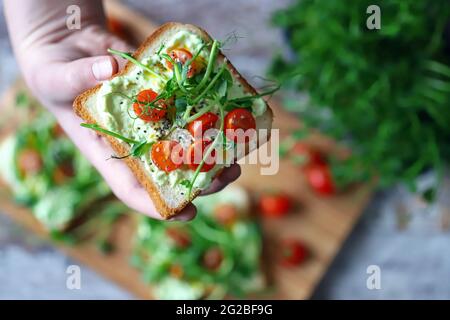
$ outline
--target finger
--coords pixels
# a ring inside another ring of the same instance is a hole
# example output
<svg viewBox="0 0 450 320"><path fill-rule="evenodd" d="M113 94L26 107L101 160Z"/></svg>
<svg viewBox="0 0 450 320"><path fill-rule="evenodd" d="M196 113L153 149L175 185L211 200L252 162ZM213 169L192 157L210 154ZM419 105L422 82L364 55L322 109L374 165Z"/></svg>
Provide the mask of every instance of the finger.
<svg viewBox="0 0 450 320"><path fill-rule="evenodd" d="M138 182L124 161L116 160L107 160L114 153L110 146L101 138L96 135L93 131L80 127L81 120L75 116L69 108L55 108L55 114L60 124L81 151L100 173L111 188L114 194L123 202L132 209L156 219L163 219L157 211L147 192ZM184 214L180 219L188 219L195 215L195 209L188 208Z"/></svg>
<svg viewBox="0 0 450 320"><path fill-rule="evenodd" d="M34 84L38 87L38 91L51 96L57 101L63 101L72 100L79 94L103 81L108 79L118 71L118 63L112 56L97 56L79 59L68 63L55 63L47 66L48 70L39 75L40 79Z"/></svg>
<svg viewBox="0 0 450 320"><path fill-rule="evenodd" d="M241 169L239 165L237 164L233 164L229 167L224 169L220 175L216 178L215 178L211 184L207 189L202 191L201 195L206 195L217 192L221 190L227 186L230 183L234 181L239 177L241 173Z"/></svg>

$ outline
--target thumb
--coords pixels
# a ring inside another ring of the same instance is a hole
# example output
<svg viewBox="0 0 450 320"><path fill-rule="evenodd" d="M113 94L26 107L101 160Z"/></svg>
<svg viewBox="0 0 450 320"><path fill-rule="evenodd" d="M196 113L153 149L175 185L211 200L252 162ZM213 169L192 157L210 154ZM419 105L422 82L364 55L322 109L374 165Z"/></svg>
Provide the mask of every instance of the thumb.
<svg viewBox="0 0 450 320"><path fill-rule="evenodd" d="M118 66L117 62L113 57L105 55L106 56L97 56L84 58L65 63L56 63L49 66L39 76L40 80L36 84L38 87L38 91L44 95L51 96L55 102L66 102L73 99L79 94L103 81L108 79L118 71Z"/></svg>
<svg viewBox="0 0 450 320"><path fill-rule="evenodd" d="M112 56L96 56L94 57L83 58L65 64L63 67L63 76L66 83L65 84L68 89L72 91L70 95L76 95L96 85L100 82L108 79L118 71L117 61Z"/></svg>

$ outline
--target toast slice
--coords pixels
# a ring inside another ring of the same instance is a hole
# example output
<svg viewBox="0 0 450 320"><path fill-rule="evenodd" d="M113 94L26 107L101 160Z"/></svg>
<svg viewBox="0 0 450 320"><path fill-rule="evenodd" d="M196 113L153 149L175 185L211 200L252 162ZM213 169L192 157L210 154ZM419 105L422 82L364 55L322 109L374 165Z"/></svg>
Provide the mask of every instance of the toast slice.
<svg viewBox="0 0 450 320"><path fill-rule="evenodd" d="M146 189L156 208L164 219L170 218L178 213L201 192L201 188L194 188L191 193L191 197L187 198L185 187L181 185L171 185L167 183L160 183L154 178L142 159L134 157L126 157L124 159L142 186ZM212 38L202 29L193 25L176 23L170 22L165 24L158 29L146 39L133 55L134 59L141 61L144 59L148 59L158 53L164 45L174 37L181 32L198 37L206 43L211 42ZM105 83L96 86L79 95L75 100L73 105L76 114L85 120L88 124L96 124L104 128L105 124L99 115L98 105L97 101L101 96L101 90ZM256 90L241 76L231 63L227 60L223 54L219 51L217 57L218 62L226 61L228 70L232 76L234 81L238 83L246 95L253 95L257 94ZM269 134L266 141L258 141L258 145L265 142L269 139L273 115L272 111L265 101L266 107L265 111L259 116L255 117L256 129L267 129ZM103 134L109 142L118 156L130 155L131 145L112 136ZM111 80L117 77L125 77L142 68L133 63L128 62L122 71L113 76ZM215 175L220 174L221 170L216 170ZM246 153L252 150L246 147Z"/></svg>

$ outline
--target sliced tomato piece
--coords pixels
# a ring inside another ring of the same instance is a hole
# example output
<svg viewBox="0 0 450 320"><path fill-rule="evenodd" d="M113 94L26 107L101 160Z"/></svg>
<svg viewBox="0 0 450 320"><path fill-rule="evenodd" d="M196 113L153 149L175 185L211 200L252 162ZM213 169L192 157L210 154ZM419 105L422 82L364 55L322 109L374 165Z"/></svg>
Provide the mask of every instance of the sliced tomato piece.
<svg viewBox="0 0 450 320"><path fill-rule="evenodd" d="M55 138L57 138L65 136L65 132L61 126L57 123L56 123L52 129L52 133Z"/></svg>
<svg viewBox="0 0 450 320"><path fill-rule="evenodd" d="M156 99L158 95L157 93L150 89L147 89L140 92L137 96L137 102L133 103L133 108L136 115L141 119L147 122L155 121L159 121L166 115L167 111L167 105L164 101L160 100L154 104L156 106L150 106L150 103Z"/></svg>
<svg viewBox="0 0 450 320"><path fill-rule="evenodd" d="M188 164L189 168L195 171L197 169L201 162L212 141L208 140L196 140L189 148L187 154L186 163ZM211 170L215 165L215 160L216 150L212 150L210 154L206 159L200 171L201 172L207 172Z"/></svg>
<svg viewBox="0 0 450 320"><path fill-rule="evenodd" d="M235 142L239 141L243 141L244 139L240 139L237 131L235 130L242 129L244 134L247 130L256 129L256 123L255 119L251 113L251 112L246 109L242 108L238 108L231 111L225 116L224 123L224 128L226 135L230 140L234 140ZM245 142L248 142L250 140L248 134L245 137Z"/></svg>
<svg viewBox="0 0 450 320"><path fill-rule="evenodd" d="M75 172L74 167L71 161L65 161L57 167L53 173L53 181L57 184L62 184L67 181L67 179L71 178L75 176Z"/></svg>
<svg viewBox="0 0 450 320"><path fill-rule="evenodd" d="M280 193L276 194L265 194L261 196L259 203L260 209L263 216L270 217L280 217L284 216L288 214L292 207L292 202L290 197L285 194Z"/></svg>
<svg viewBox="0 0 450 320"><path fill-rule="evenodd" d="M294 239L284 239L281 244L282 246L281 251L282 255L281 260L282 265L287 267L298 266L306 260L307 256L307 250L304 244L298 240Z"/></svg>
<svg viewBox="0 0 450 320"><path fill-rule="evenodd" d="M301 162L301 165L318 164L326 164L325 159L323 155L317 150L315 149L311 146L307 144L299 142L298 142L291 148L291 153L295 161Z"/></svg>
<svg viewBox="0 0 450 320"><path fill-rule="evenodd" d="M223 225L228 226L232 225L237 219L238 214L237 209L234 205L230 204L221 204L214 209L214 216L219 223Z"/></svg>
<svg viewBox="0 0 450 320"><path fill-rule="evenodd" d="M203 133L210 129L215 127L218 117L215 113L209 112L207 112L195 120L191 122L186 126L188 130L195 139L200 139L203 137Z"/></svg>
<svg viewBox="0 0 450 320"><path fill-rule="evenodd" d="M180 167L183 163L183 151L182 147L178 142L170 140L162 140L153 144L151 151L151 157L154 164L161 170L166 172L170 172Z"/></svg>
<svg viewBox="0 0 450 320"><path fill-rule="evenodd" d="M182 278L184 274L184 270L182 266L179 264L176 263L171 265L169 271L172 277L173 276L175 278L180 279Z"/></svg>
<svg viewBox="0 0 450 320"><path fill-rule="evenodd" d="M166 234L175 244L178 248L182 248L183 249L189 247L191 243L191 238L188 232L187 231L180 228L171 227L171 228L166 229Z"/></svg>
<svg viewBox="0 0 450 320"><path fill-rule="evenodd" d="M27 149L23 149L18 155L18 163L17 163L20 174L25 175L33 175L39 173L43 167L43 163L41 155L34 149L29 148Z"/></svg>
<svg viewBox="0 0 450 320"><path fill-rule="evenodd" d="M330 195L335 193L335 188L333 179L331 173L327 164L322 164L311 164L305 167L304 170L307 180L311 188L317 193L323 195Z"/></svg>
<svg viewBox="0 0 450 320"><path fill-rule="evenodd" d="M218 269L220 266L223 260L223 254L221 249L217 247L213 247L211 248L210 248L204 253L203 258L203 265L206 269L214 271Z"/></svg>
<svg viewBox="0 0 450 320"><path fill-rule="evenodd" d="M178 48L170 51L169 55L175 62L179 62L183 65L193 57L192 53L186 49L182 48ZM192 61L190 65L189 66L187 73L187 77L190 78L194 76L197 72L198 71L198 67L195 61ZM173 66L171 62L167 60L167 67L172 70Z"/></svg>

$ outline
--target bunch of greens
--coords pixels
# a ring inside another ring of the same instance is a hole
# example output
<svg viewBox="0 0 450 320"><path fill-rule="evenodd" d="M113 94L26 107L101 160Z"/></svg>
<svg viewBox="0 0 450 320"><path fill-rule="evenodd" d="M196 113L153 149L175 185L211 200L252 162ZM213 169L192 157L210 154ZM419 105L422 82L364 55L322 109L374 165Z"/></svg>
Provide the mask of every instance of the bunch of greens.
<svg viewBox="0 0 450 320"><path fill-rule="evenodd" d="M246 216L247 212L239 211L240 216L230 225L221 224L214 215L214 209L218 206L225 203L229 205L234 202L239 207L237 200L240 196L234 192L227 189L217 194L195 199L194 203L198 206L198 215L194 220L188 223L167 223L148 218L142 217L137 230L132 264L142 272L144 281L153 285L155 289L154 294L161 299L197 299L204 298L219 299L226 296L243 297L249 294L260 292L264 287L264 281L260 269L262 248L261 237L261 232L258 226ZM220 264L216 269L212 270L204 264L204 253L213 248L221 251L222 257ZM178 234L178 242L173 238L173 233ZM184 240L184 245L180 246L179 240Z"/></svg>
<svg viewBox="0 0 450 320"><path fill-rule="evenodd" d="M369 0L345 1L311 0L297 0L289 7L276 13L273 18L275 25L284 28L295 58L287 59L280 56L276 57L270 72L289 87L306 94L306 99L292 98L285 100L286 109L299 112L300 118L307 128L318 128L326 134L346 143L353 153L347 160L332 160L334 177L340 186L377 176L381 186L387 186L400 181L414 189L416 177L425 170L433 167L440 175L444 166L450 159L450 111L446 108L450 103L450 54L446 46L445 37L450 15L450 2L446 0L426 1L402 0L386 0L375 2L381 8L381 30L370 30L366 27L367 7L375 3Z"/></svg>
<svg viewBox="0 0 450 320"><path fill-rule="evenodd" d="M219 132L212 142L205 151L191 181L184 181L183 185L188 188L188 198L190 198L193 186L206 160L215 149L225 145L226 138L223 131L225 112L238 108L251 108L253 100L273 93L279 88L273 88L256 95L251 95L235 98L229 98L229 90L233 84L233 78L227 67L227 60L219 61L219 52L223 44L216 40L204 44L193 54L192 58L183 63L176 61L168 54L164 52L164 44L156 54L166 63L171 63L173 72L171 78L166 78L163 72L158 73L158 67L152 68L134 58L131 54L110 49L108 51L125 59L165 82L164 88L153 101L143 103L135 96L129 97L125 92L112 92L144 107L143 114L149 114L154 109L161 109L161 102L174 101L168 113L169 119L172 125L170 130L161 140L169 136L175 128L183 128L188 124L208 112L214 107L219 109ZM129 156L139 157L148 152L154 142L132 140L117 133L106 130L95 124L82 124L82 126L110 135L132 145ZM206 52L208 57L205 66L196 74L192 77L187 76L193 62L200 64L199 57L202 52ZM159 69L165 68L162 64Z"/></svg>

